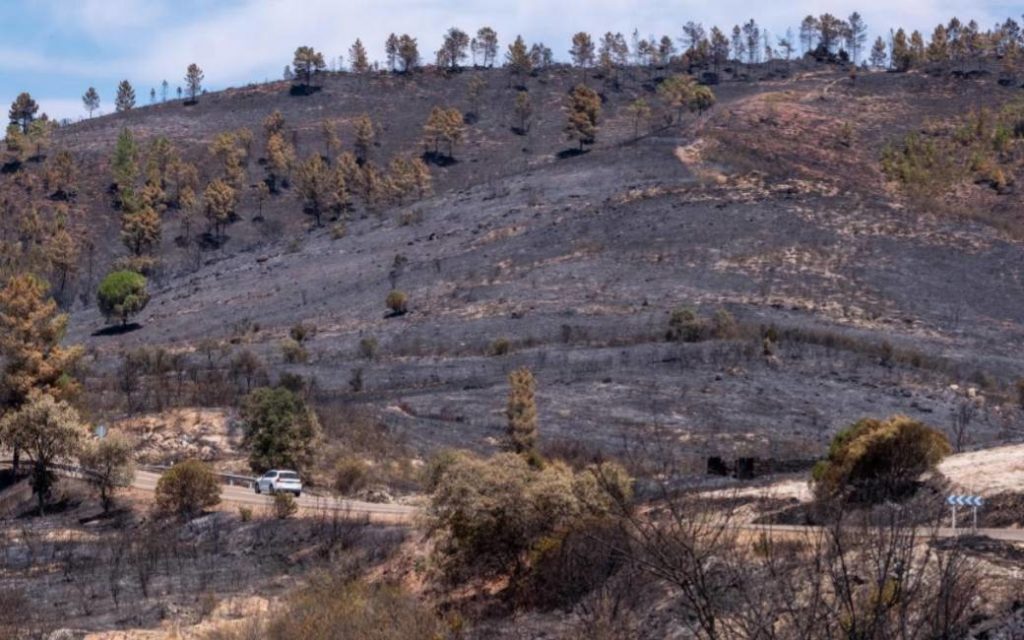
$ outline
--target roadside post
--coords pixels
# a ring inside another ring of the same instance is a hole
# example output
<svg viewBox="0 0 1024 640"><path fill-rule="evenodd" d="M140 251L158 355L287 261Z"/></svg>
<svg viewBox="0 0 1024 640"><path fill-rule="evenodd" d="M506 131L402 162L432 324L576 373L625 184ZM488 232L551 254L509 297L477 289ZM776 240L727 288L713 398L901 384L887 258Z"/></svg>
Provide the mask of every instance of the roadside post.
<svg viewBox="0 0 1024 640"><path fill-rule="evenodd" d="M978 508L984 506L984 500L982 497L973 495L948 495L947 502L951 508L951 528L956 535L957 527L957 506L969 506L972 510L972 524L971 531L977 531L977 520Z"/></svg>

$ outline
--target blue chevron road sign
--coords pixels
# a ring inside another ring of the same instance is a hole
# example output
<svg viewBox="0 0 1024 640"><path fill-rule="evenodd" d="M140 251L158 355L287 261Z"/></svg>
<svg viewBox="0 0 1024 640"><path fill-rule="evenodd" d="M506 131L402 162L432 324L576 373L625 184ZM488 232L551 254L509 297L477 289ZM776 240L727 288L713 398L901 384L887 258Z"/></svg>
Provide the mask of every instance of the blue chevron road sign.
<svg viewBox="0 0 1024 640"><path fill-rule="evenodd" d="M984 503L984 499L979 496L965 495L950 495L947 499L947 504L954 506L982 507Z"/></svg>

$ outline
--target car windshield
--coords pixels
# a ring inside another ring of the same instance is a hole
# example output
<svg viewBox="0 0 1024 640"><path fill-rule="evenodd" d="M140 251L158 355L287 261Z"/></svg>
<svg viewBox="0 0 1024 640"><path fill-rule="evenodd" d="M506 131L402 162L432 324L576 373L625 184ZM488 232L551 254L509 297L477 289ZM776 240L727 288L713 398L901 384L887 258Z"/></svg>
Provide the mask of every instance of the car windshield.
<svg viewBox="0 0 1024 640"><path fill-rule="evenodd" d="M298 480L299 478L298 473L285 471L280 473L280 478L290 480Z"/></svg>

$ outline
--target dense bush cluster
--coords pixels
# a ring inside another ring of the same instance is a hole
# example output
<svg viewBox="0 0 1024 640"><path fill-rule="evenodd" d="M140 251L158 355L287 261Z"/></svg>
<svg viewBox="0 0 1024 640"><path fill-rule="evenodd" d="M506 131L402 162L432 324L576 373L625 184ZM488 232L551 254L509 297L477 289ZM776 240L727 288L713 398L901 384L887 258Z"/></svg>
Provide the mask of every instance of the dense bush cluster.
<svg viewBox="0 0 1024 640"><path fill-rule="evenodd" d="M901 184L912 194L927 196L941 195L957 184L969 179L989 185L998 192L1003 192L1016 182L1020 156L1024 151L1024 101L1019 100L1005 105L996 112L982 108L966 115L947 125L933 124L921 132L908 133L901 141L889 145L883 150L881 162L882 169L888 178Z"/></svg>
<svg viewBox="0 0 1024 640"><path fill-rule="evenodd" d="M546 537L566 526L572 527L585 518L607 514L615 503L631 495L631 480L623 468L611 463L592 465L578 472L558 461L548 462L539 467L530 463L524 456L505 452L485 460L466 453L454 453L437 460L430 471L430 487L433 491L429 512L435 529L441 533L438 551L442 567L450 577L497 575L507 572L517 573L529 563L528 552Z"/></svg>
<svg viewBox="0 0 1024 640"><path fill-rule="evenodd" d="M249 460L251 468L258 473L275 468L293 469L302 472L308 470L315 456L317 443L321 434L319 422L316 415L299 396L284 387L270 388L263 387L255 390L244 399L241 410L241 418L245 425L244 443L250 454Z"/></svg>
<svg viewBox="0 0 1024 640"><path fill-rule="evenodd" d="M186 460L175 465L161 476L157 484L155 496L157 510L163 514L179 516L184 519L192 518L220 503L220 483L208 465L197 460Z"/></svg>
<svg viewBox="0 0 1024 640"><path fill-rule="evenodd" d="M827 458L812 470L816 493L819 498L874 502L904 498L915 488L918 478L952 451L949 442L943 434L922 423L904 416L895 416L886 420L865 418L839 432L832 441Z"/></svg>

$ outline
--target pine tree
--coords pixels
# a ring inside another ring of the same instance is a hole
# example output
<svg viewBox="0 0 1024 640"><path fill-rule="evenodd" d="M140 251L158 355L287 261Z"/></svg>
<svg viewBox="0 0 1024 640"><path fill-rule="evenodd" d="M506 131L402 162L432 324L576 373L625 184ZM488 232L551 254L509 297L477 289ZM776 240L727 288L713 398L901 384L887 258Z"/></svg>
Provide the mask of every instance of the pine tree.
<svg viewBox="0 0 1024 640"><path fill-rule="evenodd" d="M783 53L786 61L790 60L795 49L793 42L792 29L787 29L786 36L778 39L778 46Z"/></svg>
<svg viewBox="0 0 1024 640"><path fill-rule="evenodd" d="M508 68L511 75L521 79L527 75L532 71L533 63L529 54L522 36L517 35L513 43L509 45L506 59Z"/></svg>
<svg viewBox="0 0 1024 640"><path fill-rule="evenodd" d="M459 29L452 27L446 33L444 37L441 49L437 53L437 62L439 67L446 67L451 70L455 70L459 67L459 63L467 57L467 49L469 45L469 37L466 33Z"/></svg>
<svg viewBox="0 0 1024 640"><path fill-rule="evenodd" d="M761 31L755 20L751 19L743 25L742 30L744 41L744 48L747 54L748 63L753 64L759 60L759 44L761 37Z"/></svg>
<svg viewBox="0 0 1024 640"><path fill-rule="evenodd" d="M398 40L397 45L397 53L398 59L401 63L401 71L406 73L415 69L419 66L420 58L418 47L417 40L407 34L403 34Z"/></svg>
<svg viewBox="0 0 1024 640"><path fill-rule="evenodd" d="M480 55L484 67L493 67L498 53L498 36L494 29L485 26L479 29L474 40L474 55Z"/></svg>
<svg viewBox="0 0 1024 640"><path fill-rule="evenodd" d="M507 423L506 432L508 449L518 454L535 455L538 437L537 410L535 399L535 380L531 371L524 367L512 371L509 376L509 383L510 387L506 411Z"/></svg>
<svg viewBox="0 0 1024 640"><path fill-rule="evenodd" d="M332 120L326 119L321 124L321 131L323 138L326 158L333 158L340 154L342 149L342 143L335 124Z"/></svg>
<svg viewBox="0 0 1024 640"><path fill-rule="evenodd" d="M518 121L518 134L525 135L529 130L530 121L533 111L532 103L528 91L517 91L515 101L514 109L515 115Z"/></svg>
<svg viewBox="0 0 1024 640"><path fill-rule="evenodd" d="M907 71L911 65L911 55L908 41L904 29L898 29L893 37L892 46L892 56L891 54L893 68L898 71Z"/></svg>
<svg viewBox="0 0 1024 640"><path fill-rule="evenodd" d="M269 187L272 193L278 193L278 188L284 184L294 162L295 156L294 149L285 139L282 133L276 132L270 135L267 140L265 153L267 160L267 164Z"/></svg>
<svg viewBox="0 0 1024 640"><path fill-rule="evenodd" d="M389 71L395 72L399 54L399 38L392 32L388 37L385 44L385 52Z"/></svg>
<svg viewBox="0 0 1024 640"><path fill-rule="evenodd" d="M69 150L63 149L57 152L49 163L45 177L47 189L52 198L62 200L73 200L77 193L77 170L74 158Z"/></svg>
<svg viewBox="0 0 1024 640"><path fill-rule="evenodd" d="M483 92L487 88L487 83L482 75L476 74L469 80L467 86L467 95L470 105L470 113L475 117L480 116L480 102Z"/></svg>
<svg viewBox="0 0 1024 640"><path fill-rule="evenodd" d="M832 53L838 44L841 37L847 30L848 26L845 22L829 13L820 15L817 21L819 46L823 48L826 52Z"/></svg>
<svg viewBox="0 0 1024 640"><path fill-rule="evenodd" d="M190 185L185 185L179 190L177 198L177 205L181 213L180 221L183 231L182 237L186 245L190 240L192 226L194 222L198 202L194 187ZM265 183L261 182L259 185L266 189ZM260 210L262 210L262 199L260 199Z"/></svg>
<svg viewBox="0 0 1024 640"><path fill-rule="evenodd" d="M322 72L326 67L322 53L318 52L313 48L309 46L300 46L295 51L292 65L297 78L301 80L303 87L308 88L312 85L312 81L313 75Z"/></svg>
<svg viewBox="0 0 1024 640"><path fill-rule="evenodd" d="M240 141L238 132L224 132L217 135L209 147L210 153L222 163L224 179L238 191L244 186L246 173L243 162L246 156L246 152Z"/></svg>
<svg viewBox="0 0 1024 640"><path fill-rule="evenodd" d="M814 48L819 26L818 19L811 15L807 15L800 24L800 39L804 53L811 52Z"/></svg>
<svg viewBox="0 0 1024 640"><path fill-rule="evenodd" d="M134 196L135 183L138 177L138 149L130 129L124 128L119 135L115 148L115 152L111 164L114 184L117 188L117 201L120 206L126 206Z"/></svg>
<svg viewBox="0 0 1024 640"><path fill-rule="evenodd" d="M910 54L912 65L918 65L926 59L926 50L922 34L918 31L914 30L911 35L910 40Z"/></svg>
<svg viewBox="0 0 1024 640"><path fill-rule="evenodd" d="M729 56L730 44L728 38L717 26L712 28L710 38L710 43L711 59L716 72L717 73L722 65L727 62Z"/></svg>
<svg viewBox="0 0 1024 640"><path fill-rule="evenodd" d="M851 57L852 62L856 65L859 60L859 55L867 39L867 26L859 13L855 11L848 18L845 36L846 45Z"/></svg>
<svg viewBox="0 0 1024 640"><path fill-rule="evenodd" d="M370 150L374 142L375 136L375 130L374 125L369 116L364 114L356 119L354 124L355 128L355 137L354 146L356 157L360 163L364 163L368 160Z"/></svg>
<svg viewBox="0 0 1024 640"><path fill-rule="evenodd" d="M435 154L439 153L441 143L447 146L447 157L451 160L456 145L461 141L464 131L464 119L462 113L456 108L447 108L436 106L432 109L423 130L425 140L428 146L432 143Z"/></svg>
<svg viewBox="0 0 1024 640"><path fill-rule="evenodd" d="M694 94L695 82L691 76L677 75L669 78L662 82L658 87L657 93L669 108L674 108L677 112L676 121L682 122L683 109L689 106L691 100Z"/></svg>
<svg viewBox="0 0 1024 640"><path fill-rule="evenodd" d="M553 53L550 48L541 43L536 43L531 46L529 57L532 68L536 70L544 69L550 67L553 63Z"/></svg>
<svg viewBox="0 0 1024 640"><path fill-rule="evenodd" d="M578 32L572 38L572 46L569 52L574 65L582 69L593 66L595 51L593 42L590 35L584 32Z"/></svg>
<svg viewBox="0 0 1024 640"><path fill-rule="evenodd" d="M34 275L22 274L11 277L0 291L0 372L0 414L17 410L26 402L32 393L47 393L62 399L74 399L80 387L70 374L83 353L81 347L67 347L62 345L69 317L58 312L57 303L47 296L48 284Z"/></svg>
<svg viewBox="0 0 1024 640"><path fill-rule="evenodd" d="M100 107L100 96L94 87L89 87L82 97L83 105L88 112L90 118L92 117L94 112Z"/></svg>
<svg viewBox="0 0 1024 640"><path fill-rule="evenodd" d="M35 120L29 125L28 136L28 142L34 149L34 159L39 160L44 159L44 151L49 145L55 124L45 115Z"/></svg>
<svg viewBox="0 0 1024 640"><path fill-rule="evenodd" d="M135 210L127 210L123 213L121 223L121 239L124 245L137 257L149 252L158 245L161 234L161 222L159 216L152 206L142 205Z"/></svg>
<svg viewBox="0 0 1024 640"><path fill-rule="evenodd" d="M883 40L880 35L876 40L872 48L870 56L870 62L871 66L877 69L881 69L885 67L887 56L887 48Z"/></svg>
<svg viewBox="0 0 1024 640"><path fill-rule="evenodd" d="M305 209L314 215L316 226L321 226L321 217L328 205L330 197L330 186L331 177L327 167L319 154L313 154L305 162L300 165L296 175L296 196L303 204Z"/></svg>
<svg viewBox="0 0 1024 640"><path fill-rule="evenodd" d="M370 66L366 49L360 39L357 39L349 50L349 61L351 71L356 74L364 74L369 72Z"/></svg>
<svg viewBox="0 0 1024 640"><path fill-rule="evenodd" d="M580 151L586 145L592 144L596 141L597 125L601 107L600 98L596 92L585 85L581 84L576 86L570 95L565 131L567 138L578 142Z"/></svg>
<svg viewBox="0 0 1024 640"><path fill-rule="evenodd" d="M65 220L59 218L55 229L44 245L44 251L48 262L56 277L57 287L57 297L60 298L64 293L67 283L77 271L80 252L80 243L74 234L69 231Z"/></svg>
<svg viewBox="0 0 1024 640"><path fill-rule="evenodd" d="M218 239L223 237L223 228L231 220L236 204L236 191L227 183L219 179L211 182L204 191L203 200L205 214Z"/></svg>
<svg viewBox="0 0 1024 640"><path fill-rule="evenodd" d="M651 113L651 109L647 102L642 98L638 98L629 105L628 110L634 121L634 138L639 139L640 125L650 119Z"/></svg>
<svg viewBox="0 0 1024 640"><path fill-rule="evenodd" d="M267 138L276 133L283 133L286 122L283 115L280 111L276 109L266 117L262 122L264 134Z"/></svg>
<svg viewBox="0 0 1024 640"><path fill-rule="evenodd" d="M429 195L432 190L432 177L428 165L419 157L411 159L411 168L419 197L423 198Z"/></svg>
<svg viewBox="0 0 1024 640"><path fill-rule="evenodd" d="M28 134L30 124L34 121L39 108L35 100L26 92L21 92L12 103L9 112L9 119L10 123L19 126L22 134Z"/></svg>
<svg viewBox="0 0 1024 640"><path fill-rule="evenodd" d="M933 62L941 62L949 59L949 52L948 35L945 26L938 24L933 32L927 51L928 59Z"/></svg>
<svg viewBox="0 0 1024 640"><path fill-rule="evenodd" d="M115 103L116 112L126 112L131 110L136 105L136 99L134 89L128 80L122 80L118 85Z"/></svg>
<svg viewBox="0 0 1024 640"><path fill-rule="evenodd" d="M741 63L746 56L746 46L742 31L739 25L734 25L731 34L731 44L734 58Z"/></svg>
<svg viewBox="0 0 1024 640"><path fill-rule="evenodd" d="M202 91L202 84L205 78L203 71L195 62L188 65L185 78L184 78L188 96L189 96L187 104L194 104L198 102L198 97ZM179 87L179 98L181 94Z"/></svg>
<svg viewBox="0 0 1024 640"><path fill-rule="evenodd" d="M339 163L330 173L329 178L327 204L334 211L339 214L349 208L350 203L349 190L349 184L346 178L346 171Z"/></svg>

